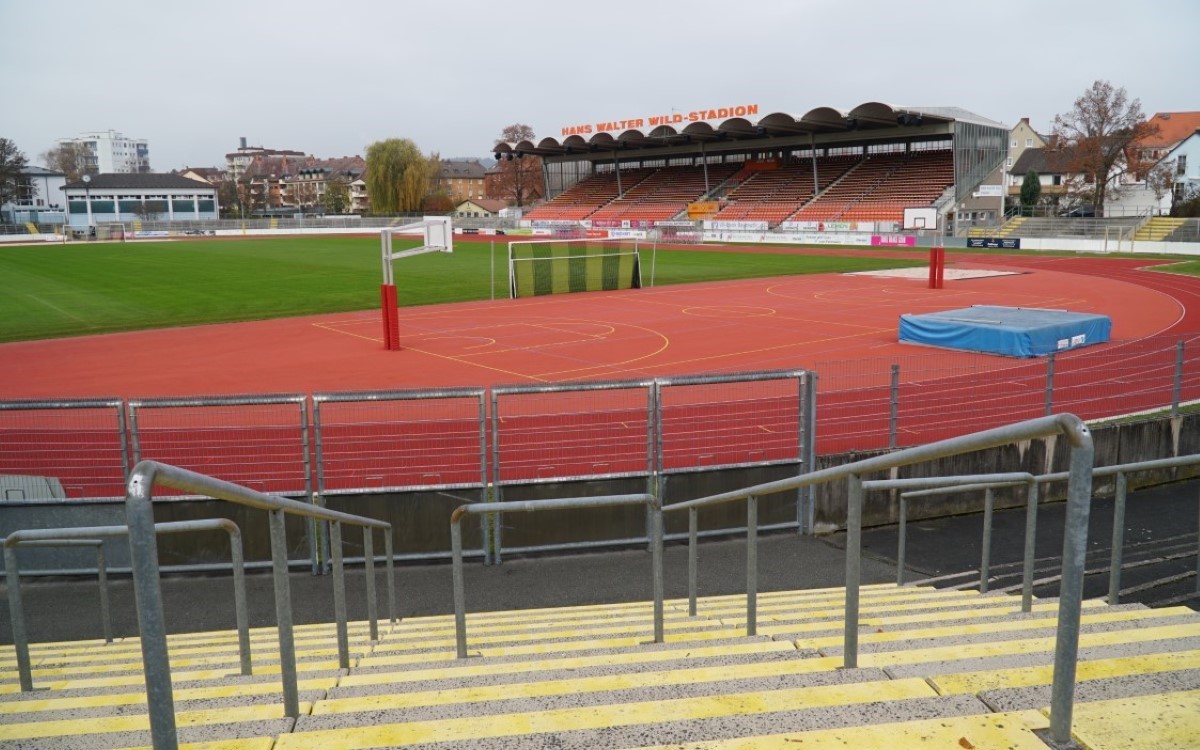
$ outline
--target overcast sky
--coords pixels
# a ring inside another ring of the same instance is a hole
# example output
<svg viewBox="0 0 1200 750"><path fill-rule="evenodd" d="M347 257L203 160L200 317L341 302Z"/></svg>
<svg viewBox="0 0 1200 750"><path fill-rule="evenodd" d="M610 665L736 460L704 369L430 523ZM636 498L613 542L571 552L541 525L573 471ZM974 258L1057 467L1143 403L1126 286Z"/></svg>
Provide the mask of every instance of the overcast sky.
<svg viewBox="0 0 1200 750"><path fill-rule="evenodd" d="M153 170L220 165L242 135L253 145L300 150L322 157L361 154L373 140L402 136L444 156L485 156L505 124L527 122L541 136L559 136L563 126L745 104L796 114L824 105L847 109L873 99L896 105L956 105L1010 125L1026 115L1041 132L1096 79L1107 79L1141 101L1144 112L1200 110L1200 4L1197 0L1087 1L872 0L604 1L446 2L274 0L111 0L97 3L0 0L0 137L10 137L34 164L55 139L108 128L148 141Z"/></svg>

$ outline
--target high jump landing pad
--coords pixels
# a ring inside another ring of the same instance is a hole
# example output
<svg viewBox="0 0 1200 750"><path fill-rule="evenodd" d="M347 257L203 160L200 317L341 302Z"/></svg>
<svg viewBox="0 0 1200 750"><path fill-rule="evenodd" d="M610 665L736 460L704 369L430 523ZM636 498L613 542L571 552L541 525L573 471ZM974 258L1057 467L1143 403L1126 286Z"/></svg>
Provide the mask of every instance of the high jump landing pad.
<svg viewBox="0 0 1200 750"><path fill-rule="evenodd" d="M978 305L970 307L923 314L900 315L899 340L903 343L911 343L956 350L974 351L1021 358L1037 357L1110 341L1112 321L1107 315L1050 309Z"/></svg>

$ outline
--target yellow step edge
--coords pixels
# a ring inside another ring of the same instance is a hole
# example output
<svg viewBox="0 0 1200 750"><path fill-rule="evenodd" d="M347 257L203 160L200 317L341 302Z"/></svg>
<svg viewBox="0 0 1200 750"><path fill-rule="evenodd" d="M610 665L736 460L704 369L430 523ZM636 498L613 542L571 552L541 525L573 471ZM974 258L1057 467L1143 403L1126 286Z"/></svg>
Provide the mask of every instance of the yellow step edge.
<svg viewBox="0 0 1200 750"><path fill-rule="evenodd" d="M923 595L891 594L884 596L860 599L860 606L873 606L879 609L889 605L894 609L898 605L908 608L919 607L926 608L945 607L969 604L980 597L973 592L955 592L944 596L932 597ZM827 602L764 602L759 599L758 606L759 612L805 612L840 611L845 605L844 599ZM698 602L697 611L699 616L723 616L745 610L745 595L729 603L718 606L709 606Z"/></svg>
<svg viewBox="0 0 1200 750"><path fill-rule="evenodd" d="M140 704L147 700L144 692L126 693L0 702L0 715L7 715L61 710L80 709ZM173 689L173 695L176 702L190 700L217 699L256 695L266 695L282 692L282 686L276 682L264 683L246 683L208 687ZM335 678L296 680L299 691L328 690L338 684Z"/></svg>
<svg viewBox="0 0 1200 750"><path fill-rule="evenodd" d="M674 669L592 677L425 691L320 700L314 704L313 715L349 713L492 701L517 698L533 698L658 687L691 685L741 679L769 678L835 671L843 665L840 656L732 665Z"/></svg>
<svg viewBox="0 0 1200 750"><path fill-rule="evenodd" d="M1076 702L1074 706L1072 732L1074 739L1086 750L1155 750L1195 748L1200 744L1200 691L1179 691L1151 695L1091 702Z"/></svg>
<svg viewBox="0 0 1200 750"><path fill-rule="evenodd" d="M35 722L0 724L0 741L75 736L120 732L144 731L150 728L147 713L129 716L103 717ZM178 728L216 724L224 724L281 719L285 718L282 705L248 706L180 712L176 713L176 724ZM311 712L311 703L300 702L301 715Z"/></svg>
<svg viewBox="0 0 1200 750"><path fill-rule="evenodd" d="M1044 628L1054 628L1057 624L1057 617L1044 617L998 622L993 622L918 629L863 633L859 637L860 644L877 643L1006 632ZM1159 609L1129 610L1110 612L1096 610L1084 611L1081 616L1081 624L1128 622L1156 618L1194 616L1196 612L1186 607L1174 607ZM797 640L798 648L817 649L841 645L843 641L842 635Z"/></svg>
<svg viewBox="0 0 1200 750"><path fill-rule="evenodd" d="M519 662L481 663L479 659L452 662L449 666L393 672L355 673L342 677L338 685L345 687L386 684L441 679L465 678L503 674L534 673L541 671L579 669L620 664L651 664L664 661L785 652L796 652L792 643L777 641L748 641L743 643L728 644L720 646L694 647L557 658Z"/></svg>
<svg viewBox="0 0 1200 750"><path fill-rule="evenodd" d="M978 607L960 610L935 610L900 616L878 617L872 614L878 611L890 611L890 608L877 609L867 606L860 608L860 620L862 625L891 626L949 619L967 619L1020 613L1020 601L998 603L995 607ZM771 623L792 619L782 615L772 615L764 617L760 611L758 619L758 633L764 635L788 635L829 628L833 625L838 626L844 621L844 612L824 614L818 621L809 616L809 621L793 624L775 625ZM1032 604L1031 612L1057 612L1057 603ZM744 620L720 618L719 622L728 627L744 627ZM1084 602L1084 608L1091 609L1106 606L1101 601ZM915 606L907 609L919 609Z"/></svg>
<svg viewBox="0 0 1200 750"><path fill-rule="evenodd" d="M1076 669L1077 681L1082 681L1194 669L1200 669L1200 650L1079 661ZM1025 687L1051 684L1053 676L1053 665L1002 669L930 676L930 680L941 694L976 694L988 690Z"/></svg>
<svg viewBox="0 0 1200 750"><path fill-rule="evenodd" d="M624 624L564 629L503 632L474 631L468 619L467 628L470 644L481 644L509 642L530 642L591 636L602 637L607 635L624 634L653 636L653 622L649 621L632 626ZM390 638L375 646L374 654L396 653L421 649L438 648L454 648L456 641L452 633L444 636L414 637L403 639ZM698 620L664 623L664 633L668 634L700 629L716 624Z"/></svg>
<svg viewBox="0 0 1200 750"><path fill-rule="evenodd" d="M64 662L84 664L111 661L122 659L140 659L142 653L140 648L117 651L92 651L79 654L49 655L37 658L35 666L49 662ZM188 648L168 647L169 656L173 660L190 658L216 658L240 660L239 646L236 642L225 646L207 646ZM296 641L297 654L318 655L331 650L336 655L336 647L329 645L336 640L332 638L326 639L303 641ZM278 643L270 641L256 644L252 642L250 648L253 657L262 658L278 658ZM367 652L372 648L372 642L365 640L349 640L349 648L351 652Z"/></svg>
<svg viewBox="0 0 1200 750"><path fill-rule="evenodd" d="M859 667L885 667L936 661L950 661L983 657L1052 652L1056 642L1054 637L1010 640L992 643L966 644L900 651L858 654ZM1164 626L1094 633L1080 633L1079 647L1084 648L1200 636L1200 624Z"/></svg>
<svg viewBox="0 0 1200 750"><path fill-rule="evenodd" d="M136 676L140 679L143 674L143 664L139 661L123 665L95 666L73 669L69 666L34 670L33 677L35 684L54 676L80 675L79 679L87 679L87 675L95 676L109 674L129 673ZM227 663L216 660L186 660L194 663L181 663L172 661L171 666L173 676L177 670L182 674L192 671L233 675L240 673L237 657L233 657ZM335 670L339 669L337 659L299 661L297 665L297 672L305 672ZM254 674L276 674L280 672L280 664L252 664ZM198 668L190 670L186 667ZM218 665L225 665L223 669Z"/></svg>
<svg viewBox="0 0 1200 750"><path fill-rule="evenodd" d="M818 707L931 697L936 694L922 679L905 679L892 681L778 690L774 691L561 709L515 714L492 715L483 720L476 717L370 726L348 731L344 729L321 730L280 735L275 750L358 750L428 742L446 742L509 737L548 732L599 729L657 723L663 721L697 720L725 716L745 716Z"/></svg>
<svg viewBox="0 0 1200 750"><path fill-rule="evenodd" d="M476 633L532 632L536 629L547 630L562 626L553 621L507 622L476 622L471 614L467 616L468 631ZM389 643L419 637L453 636L455 632L455 625L451 621L443 624L426 626L422 628L397 628L380 640L385 643ZM611 618L580 622L580 626L611 627L625 625L633 629L653 626L653 615ZM701 619L689 617L685 612L676 612L664 611L664 625L668 627L704 623Z"/></svg>
<svg viewBox="0 0 1200 750"><path fill-rule="evenodd" d="M272 750L275 741L274 737L260 737L218 741L194 743L184 743L179 746L180 750ZM135 748L123 748L120 750L154 750L149 746L140 746Z"/></svg>
<svg viewBox="0 0 1200 750"><path fill-rule="evenodd" d="M860 600L900 598L980 598L980 593L969 590L953 590L919 586L899 586L889 584L869 588L864 586L860 590ZM806 591L758 592L758 598L761 602L806 604L811 603L829 602L834 604L843 603L845 599L844 589L836 589L815 596ZM698 605L733 603L744 600L745 593L697 597ZM688 603L687 598L666 603L685 607Z"/></svg>
<svg viewBox="0 0 1200 750"><path fill-rule="evenodd" d="M640 750L848 750L898 750L912 748L959 750L963 748L976 748L980 750L1046 750L1046 746L1032 730L1049 728L1049 721L1038 711L1017 712L918 720L874 725L845 727L720 740L678 743L641 748Z"/></svg>

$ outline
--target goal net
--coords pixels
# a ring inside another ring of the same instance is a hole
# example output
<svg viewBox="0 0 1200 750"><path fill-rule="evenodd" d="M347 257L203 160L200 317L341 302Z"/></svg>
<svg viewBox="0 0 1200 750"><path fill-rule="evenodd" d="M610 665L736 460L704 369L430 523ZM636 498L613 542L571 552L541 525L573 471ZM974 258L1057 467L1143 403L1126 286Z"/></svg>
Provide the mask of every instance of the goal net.
<svg viewBox="0 0 1200 750"><path fill-rule="evenodd" d="M564 293L640 288L642 284L638 241L627 239L594 239L521 240L508 243L510 290L510 297L515 298Z"/></svg>
<svg viewBox="0 0 1200 750"><path fill-rule="evenodd" d="M101 223L96 225L95 230L95 240L100 241L123 242L127 240L127 229L124 223Z"/></svg>

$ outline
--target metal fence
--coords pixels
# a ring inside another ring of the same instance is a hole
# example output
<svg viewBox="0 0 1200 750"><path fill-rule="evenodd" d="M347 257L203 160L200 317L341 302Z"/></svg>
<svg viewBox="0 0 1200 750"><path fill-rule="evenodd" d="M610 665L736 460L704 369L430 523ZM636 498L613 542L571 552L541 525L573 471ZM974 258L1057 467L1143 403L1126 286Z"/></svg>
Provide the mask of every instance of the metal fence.
<svg viewBox="0 0 1200 750"><path fill-rule="evenodd" d="M997 367L997 357L963 352L913 355L893 360L847 360L819 363L814 370L820 373L818 452L824 454L903 447L964 434L971 424L993 426L1067 410L1089 420L1181 409L1181 405L1200 400L1200 335L1182 337L1163 336L1116 342L1099 349L1081 349L1038 359L1011 359Z"/></svg>
<svg viewBox="0 0 1200 750"><path fill-rule="evenodd" d="M125 418L125 405L119 398L91 400L26 401L0 402L0 498L7 502L41 499L59 500L69 498L115 498L120 497L130 463Z"/></svg>

